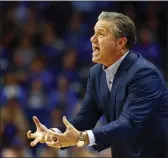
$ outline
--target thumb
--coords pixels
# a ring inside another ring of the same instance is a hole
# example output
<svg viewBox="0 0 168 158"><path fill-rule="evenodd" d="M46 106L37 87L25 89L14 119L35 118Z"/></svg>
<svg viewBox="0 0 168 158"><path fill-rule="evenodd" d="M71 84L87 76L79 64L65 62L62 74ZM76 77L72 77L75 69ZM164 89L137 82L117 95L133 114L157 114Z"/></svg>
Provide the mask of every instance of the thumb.
<svg viewBox="0 0 168 158"><path fill-rule="evenodd" d="M36 116L33 116L33 120L37 128L41 128L41 124L39 120Z"/></svg>
<svg viewBox="0 0 168 158"><path fill-rule="evenodd" d="M72 127L72 126L66 118L64 115L63 120L63 122L67 128Z"/></svg>
<svg viewBox="0 0 168 158"><path fill-rule="evenodd" d="M32 146L38 145L36 144L39 143L39 140L35 139L34 141L29 144Z"/></svg>

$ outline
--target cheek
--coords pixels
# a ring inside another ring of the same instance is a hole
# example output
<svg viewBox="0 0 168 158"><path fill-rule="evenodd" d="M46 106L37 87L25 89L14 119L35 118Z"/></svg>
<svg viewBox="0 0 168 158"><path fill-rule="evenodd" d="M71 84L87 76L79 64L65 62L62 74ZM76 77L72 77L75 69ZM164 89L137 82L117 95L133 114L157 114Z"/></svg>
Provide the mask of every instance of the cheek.
<svg viewBox="0 0 168 158"><path fill-rule="evenodd" d="M101 43L101 47L103 51L108 52L110 52L114 50L115 48L115 46L113 42L105 41Z"/></svg>

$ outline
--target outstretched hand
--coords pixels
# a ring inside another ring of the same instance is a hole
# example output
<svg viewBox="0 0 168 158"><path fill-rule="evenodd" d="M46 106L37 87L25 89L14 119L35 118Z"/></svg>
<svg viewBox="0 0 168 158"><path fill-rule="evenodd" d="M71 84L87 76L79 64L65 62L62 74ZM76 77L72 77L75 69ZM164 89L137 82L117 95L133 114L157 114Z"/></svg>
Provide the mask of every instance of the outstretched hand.
<svg viewBox="0 0 168 158"><path fill-rule="evenodd" d="M35 140L31 142L30 145L33 146L38 145L36 144L40 142L41 143L45 143L45 136L48 130L47 127L46 127L42 124L40 123L39 119L35 116L34 115L33 120L36 126L36 131L37 132L33 133L32 132L30 129L27 133L27 137L30 139L34 139Z"/></svg>
<svg viewBox="0 0 168 158"><path fill-rule="evenodd" d="M63 117L63 123L64 123L66 127L66 131L62 134L59 134L54 132L50 130L49 129L45 137L45 141L48 146L58 148L64 147L75 146L79 137L79 133L80 134L78 130L74 127L69 122L66 118L67 117ZM51 138L56 138L56 141L55 141Z"/></svg>

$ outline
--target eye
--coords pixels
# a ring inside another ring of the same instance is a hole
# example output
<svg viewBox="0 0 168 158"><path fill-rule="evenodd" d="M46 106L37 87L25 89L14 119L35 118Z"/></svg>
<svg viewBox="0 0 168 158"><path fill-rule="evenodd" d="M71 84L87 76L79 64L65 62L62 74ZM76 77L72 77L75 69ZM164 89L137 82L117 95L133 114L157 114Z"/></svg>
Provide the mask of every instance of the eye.
<svg viewBox="0 0 168 158"><path fill-rule="evenodd" d="M99 33L99 36L104 37L106 35L103 33Z"/></svg>

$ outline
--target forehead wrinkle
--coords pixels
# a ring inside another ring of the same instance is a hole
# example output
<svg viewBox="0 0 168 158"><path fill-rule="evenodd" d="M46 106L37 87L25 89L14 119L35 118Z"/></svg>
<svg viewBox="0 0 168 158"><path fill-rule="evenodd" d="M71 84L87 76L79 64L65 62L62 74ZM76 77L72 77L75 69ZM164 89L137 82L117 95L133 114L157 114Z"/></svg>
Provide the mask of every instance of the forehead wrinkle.
<svg viewBox="0 0 168 158"><path fill-rule="evenodd" d="M98 28L94 27L95 32L96 30L99 31L106 31L106 29L104 28L96 27Z"/></svg>
<svg viewBox="0 0 168 158"><path fill-rule="evenodd" d="M103 22L99 21L98 21L95 26L94 29L95 30L99 30L97 31L101 30L99 31L111 32L112 24L111 24L107 21L101 21Z"/></svg>

